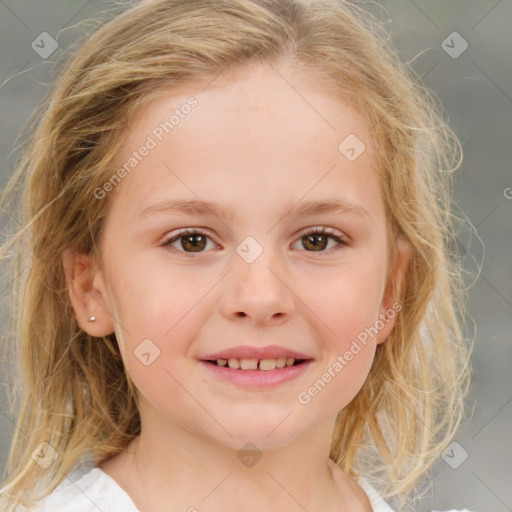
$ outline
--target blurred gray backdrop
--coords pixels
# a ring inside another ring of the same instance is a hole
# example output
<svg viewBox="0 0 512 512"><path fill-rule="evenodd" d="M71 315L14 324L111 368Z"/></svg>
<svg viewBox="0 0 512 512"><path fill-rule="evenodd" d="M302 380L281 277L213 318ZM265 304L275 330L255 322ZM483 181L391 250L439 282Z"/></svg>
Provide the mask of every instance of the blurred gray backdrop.
<svg viewBox="0 0 512 512"><path fill-rule="evenodd" d="M455 177L454 199L476 228L479 236L464 229L459 234L460 248L464 254L470 283L475 280L470 292L469 309L476 337L473 361L474 375L469 405L468 424L438 462L433 472L434 491L416 510L441 510L466 507L479 512L512 512L512 347L511 343L512 319L512 139L512 76L511 39L512 4L510 0L383 0L366 3L367 7L385 21L392 39L403 61L409 62L439 97L445 108L446 116L461 142L465 161ZM2 189L13 170L20 153L14 150L17 136L35 107L46 93L54 61L88 26L80 23L116 6L114 2L102 0L0 0L0 148ZM10 440L16 425L5 398L5 369L0 370L0 471L4 469ZM483 269L476 280L477 269L480 264ZM52 40L57 40L58 48L54 50ZM4 326L6 311L4 306L2 320ZM1 292L8 283L1 283Z"/></svg>

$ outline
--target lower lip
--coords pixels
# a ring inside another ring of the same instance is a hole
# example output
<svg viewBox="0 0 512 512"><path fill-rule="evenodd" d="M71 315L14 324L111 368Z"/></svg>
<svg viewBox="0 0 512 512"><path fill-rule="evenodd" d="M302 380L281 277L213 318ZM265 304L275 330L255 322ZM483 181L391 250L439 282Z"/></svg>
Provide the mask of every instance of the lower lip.
<svg viewBox="0 0 512 512"><path fill-rule="evenodd" d="M307 360L298 365L279 369L269 370L249 370L233 369L226 366L222 367L205 361L200 361L207 369L215 375L221 378L243 387L254 388L265 388L270 387L292 380L305 372L308 368L312 360Z"/></svg>

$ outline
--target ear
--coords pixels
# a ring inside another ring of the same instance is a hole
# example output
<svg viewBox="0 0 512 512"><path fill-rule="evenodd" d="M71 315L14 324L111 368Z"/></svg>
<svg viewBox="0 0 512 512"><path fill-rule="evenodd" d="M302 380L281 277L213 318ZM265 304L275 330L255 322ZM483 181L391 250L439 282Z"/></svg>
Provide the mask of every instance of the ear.
<svg viewBox="0 0 512 512"><path fill-rule="evenodd" d="M383 343L388 337L394 328L399 311L403 308L400 301L404 278L412 252L411 245L402 236L398 236L397 243L397 251L393 266L388 276L388 280L381 304L379 319L384 323L384 327L378 331L376 340L378 345Z"/></svg>
<svg viewBox="0 0 512 512"><path fill-rule="evenodd" d="M94 258L91 254L79 252L73 247L67 247L62 254L62 261L64 269L67 289L78 323L83 330L92 336L101 337L114 332L114 327L106 292L102 273L96 269ZM93 316L97 319L92 322L87 319Z"/></svg>

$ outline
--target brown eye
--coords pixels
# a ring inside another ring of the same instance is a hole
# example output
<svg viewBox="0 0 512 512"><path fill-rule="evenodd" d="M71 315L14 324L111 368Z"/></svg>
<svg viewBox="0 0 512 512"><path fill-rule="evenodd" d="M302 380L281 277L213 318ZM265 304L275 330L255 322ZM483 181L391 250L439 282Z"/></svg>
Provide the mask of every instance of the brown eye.
<svg viewBox="0 0 512 512"><path fill-rule="evenodd" d="M320 234L314 233L312 234L308 234L303 237L303 243L304 247L310 249L314 251L321 251L325 249L328 244L328 240L330 237L324 234Z"/></svg>
<svg viewBox="0 0 512 512"><path fill-rule="evenodd" d="M170 238L161 245L180 252L191 253L205 252L204 251L210 238L207 234L197 230L187 230L176 235ZM174 244L179 241L181 242L177 248Z"/></svg>
<svg viewBox="0 0 512 512"><path fill-rule="evenodd" d="M317 252L324 253L341 248L344 246L348 246L348 244L343 237L338 235L327 228L314 227L308 230L300 239L303 247L305 248L307 252ZM330 240L336 241L336 245L333 247L328 247Z"/></svg>
<svg viewBox="0 0 512 512"><path fill-rule="evenodd" d="M183 249L192 251L193 252L198 252L202 250L206 245L206 239L203 235L199 234L195 234L191 235L181 236L181 244Z"/></svg>
<svg viewBox="0 0 512 512"><path fill-rule="evenodd" d="M349 245L342 237L326 228L312 228L300 238L303 248L308 252L313 252L326 253ZM189 254L205 252L209 240L215 245L210 236L198 229L188 229L170 238L161 245L172 251ZM334 241L336 245L329 247L330 241ZM179 241L179 246L174 245Z"/></svg>

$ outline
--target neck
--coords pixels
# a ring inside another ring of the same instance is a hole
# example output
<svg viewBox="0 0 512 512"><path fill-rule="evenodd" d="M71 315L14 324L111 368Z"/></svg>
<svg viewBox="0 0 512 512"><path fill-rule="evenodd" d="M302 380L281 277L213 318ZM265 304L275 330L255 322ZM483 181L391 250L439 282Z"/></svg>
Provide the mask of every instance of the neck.
<svg viewBox="0 0 512 512"><path fill-rule="evenodd" d="M202 434L191 432L174 423L165 423L165 428L153 421L145 423L152 428L145 428L143 416L141 434L120 454L98 466L112 477L130 496L140 511L151 512L172 504L172 509L194 512L204 510L215 512L238 511L254 512L264 510L270 512L315 510L334 511L372 511L366 496L329 458L330 443L334 422L332 418L320 425L315 431L277 448L263 449L239 443L245 450L227 446Z"/></svg>

